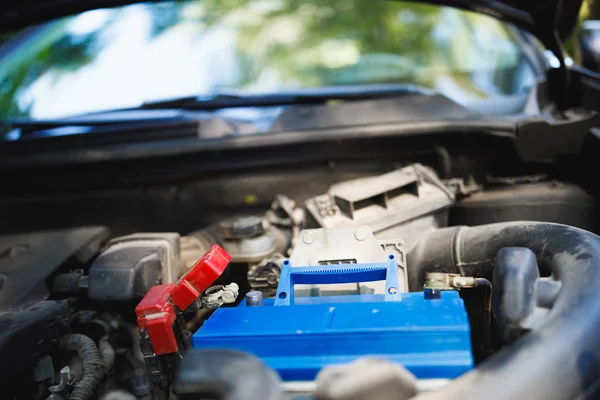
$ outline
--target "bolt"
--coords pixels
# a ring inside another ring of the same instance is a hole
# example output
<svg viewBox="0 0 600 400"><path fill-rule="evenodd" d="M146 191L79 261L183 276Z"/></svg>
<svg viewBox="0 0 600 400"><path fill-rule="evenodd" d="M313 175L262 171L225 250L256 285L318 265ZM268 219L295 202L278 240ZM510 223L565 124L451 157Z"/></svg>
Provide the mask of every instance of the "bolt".
<svg viewBox="0 0 600 400"><path fill-rule="evenodd" d="M302 236L302 239L305 244L311 244L314 240L314 238L311 232L304 232Z"/></svg>
<svg viewBox="0 0 600 400"><path fill-rule="evenodd" d="M397 289L395 287L391 287L388 289L388 293L391 294L392 294L392 295L397 293Z"/></svg>
<svg viewBox="0 0 600 400"><path fill-rule="evenodd" d="M359 241L363 241L367 238L367 234L366 230L361 228L362 229L357 229L354 234L354 237Z"/></svg>
<svg viewBox="0 0 600 400"><path fill-rule="evenodd" d="M248 307L255 306L263 306L264 304L263 296L262 292L258 291L251 291L246 294L246 295L245 299L247 308Z"/></svg>
<svg viewBox="0 0 600 400"><path fill-rule="evenodd" d="M459 288L471 288L477 286L477 282L475 278L469 277L453 277L450 283L452 287Z"/></svg>

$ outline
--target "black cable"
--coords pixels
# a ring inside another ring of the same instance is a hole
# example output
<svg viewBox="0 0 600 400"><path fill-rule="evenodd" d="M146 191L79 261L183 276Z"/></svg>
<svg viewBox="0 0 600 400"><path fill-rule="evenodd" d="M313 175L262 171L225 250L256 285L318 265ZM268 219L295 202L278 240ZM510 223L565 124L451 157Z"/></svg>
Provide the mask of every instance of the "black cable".
<svg viewBox="0 0 600 400"><path fill-rule="evenodd" d="M491 345L491 333L490 335L491 327L492 301L492 283L488 279L484 278L476 278L477 287L483 287L486 291L484 302L484 335L483 342L487 348Z"/></svg>
<svg viewBox="0 0 600 400"><path fill-rule="evenodd" d="M83 374L82 378L75 386L69 398L71 400L91 400L96 397L97 391L101 385L105 382L108 376L108 370L101 357L97 347L92 339L82 334L68 334L61 337L59 344L62 349L76 352L81 360L83 367Z"/></svg>
<svg viewBox="0 0 600 400"><path fill-rule="evenodd" d="M491 291L492 285L492 284L488 279L484 278L476 278L477 286L485 286L489 288Z"/></svg>

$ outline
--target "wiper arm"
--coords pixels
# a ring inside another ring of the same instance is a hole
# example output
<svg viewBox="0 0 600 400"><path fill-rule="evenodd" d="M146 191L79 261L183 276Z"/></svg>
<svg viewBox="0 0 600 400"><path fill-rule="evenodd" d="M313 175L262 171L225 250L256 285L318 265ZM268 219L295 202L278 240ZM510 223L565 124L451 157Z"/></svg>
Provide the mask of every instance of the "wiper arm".
<svg viewBox="0 0 600 400"><path fill-rule="evenodd" d="M272 94L244 95L233 92L229 93L225 92L216 94L209 97L185 97L173 99L147 102L135 109L173 109L196 110L216 110L225 108L250 107L286 106L308 104L314 105L335 100L347 101L358 100L364 100L393 97L418 94L423 95L435 94L432 90L412 84L395 84L391 85L370 85L329 87L309 89L303 89L291 92L281 92Z"/></svg>
<svg viewBox="0 0 600 400"><path fill-rule="evenodd" d="M148 102L136 107L100 111L54 120L36 120L17 118L4 121L0 121L0 136L14 128L20 128L20 135L25 135L29 132L37 132L42 130L66 127L72 127L68 134L81 133L92 127L98 128L114 126L137 125L152 125L193 120L194 116L186 116L184 111L211 111L228 108L306 105L317 105L336 100L343 101L382 99L410 95L431 95L436 93L432 90L413 84L383 84L379 85L362 85L342 86L307 88L289 92L279 92L271 94L257 94L246 95L234 92L224 92L205 97L192 96ZM125 117L122 113L152 111L161 115L146 115L138 114L134 117Z"/></svg>
<svg viewBox="0 0 600 400"><path fill-rule="evenodd" d="M185 119L185 116L172 114L155 116L139 115L134 118L126 118L121 115L106 119L108 115L126 112L150 110L176 110L209 111L227 108L252 107L285 106L307 104L320 104L335 100L349 101L354 100L364 100L411 95L430 95L436 92L426 88L411 84L387 84L385 85L363 85L328 87L306 89L290 92L281 92L269 94L245 95L233 92L225 92L205 97L190 96L172 99L146 102L139 106L134 107L99 111L71 117L52 120L33 120L25 118L15 118L0 122L0 126L19 127L26 130L48 129L67 125L72 126L97 126L146 122L162 122Z"/></svg>

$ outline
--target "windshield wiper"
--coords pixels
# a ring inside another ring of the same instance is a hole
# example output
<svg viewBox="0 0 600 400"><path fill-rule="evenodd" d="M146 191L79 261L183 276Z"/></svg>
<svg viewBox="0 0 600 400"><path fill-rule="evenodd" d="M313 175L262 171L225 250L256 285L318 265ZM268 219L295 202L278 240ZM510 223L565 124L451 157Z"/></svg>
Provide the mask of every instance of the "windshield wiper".
<svg viewBox="0 0 600 400"><path fill-rule="evenodd" d="M313 105L336 100L344 101L376 99L409 95L430 95L436 93L431 90L417 85L409 84L387 84L383 85L360 85L311 88L288 92L281 92L270 94L252 94L246 95L234 92L224 92L215 94L208 97L186 97L148 102L144 103L139 107L131 109L173 109L196 110L216 110L226 108L253 107L286 106L309 104Z"/></svg>
<svg viewBox="0 0 600 400"><path fill-rule="evenodd" d="M0 122L0 137L4 135L4 141L9 141L50 136L71 136L81 134L101 133L127 128L138 131L163 125L193 123L200 118L199 112L205 112L208 116L213 111L230 108L251 107L277 107L301 105L315 105L326 104L332 101L350 101L395 98L411 95L429 96L436 93L432 90L412 84L382 84L305 88L290 92L280 92L269 94L244 94L233 92L225 92L214 94L209 97L186 97L148 102L136 107L101 111L52 120L37 120L17 118Z"/></svg>
<svg viewBox="0 0 600 400"><path fill-rule="evenodd" d="M175 111L212 111L229 108L310 105L324 104L336 100L343 101L364 100L388 98L410 95L431 95L436 94L433 90L413 84L381 84L377 85L358 85L306 88L288 92L280 92L269 94L244 94L233 91L213 94L209 96L192 96L147 102L135 107L99 111L64 118L39 120L24 118L17 118L0 121L0 131L15 128L19 128L25 131L33 131L67 126L80 127L100 127L104 126L147 123L152 124L173 122L194 119L192 115L187 116ZM141 114L153 110L153 114ZM168 110L172 110L168 116L164 114ZM165 110L156 115L159 110Z"/></svg>

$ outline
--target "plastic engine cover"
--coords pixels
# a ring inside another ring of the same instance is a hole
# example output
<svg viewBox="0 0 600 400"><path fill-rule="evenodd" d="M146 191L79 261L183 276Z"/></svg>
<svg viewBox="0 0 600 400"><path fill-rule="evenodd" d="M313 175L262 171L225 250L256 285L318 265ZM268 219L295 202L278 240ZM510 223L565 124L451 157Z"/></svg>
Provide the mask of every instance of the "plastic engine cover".
<svg viewBox="0 0 600 400"><path fill-rule="evenodd" d="M391 254L387 263L304 267L291 267L289 261L284 262L276 299L265 299L265 305L248 307L243 303L235 308L219 308L193 336L194 348L223 348L236 349L254 354L279 373L282 379L288 381L313 380L323 367L334 364L349 363L363 356L379 357L403 365L418 378L455 378L473 367L468 319L464 305L457 292L445 290L440 299L426 300L421 292L397 293L397 264ZM385 280L387 293L383 295L357 295L293 298L293 284L342 283L374 280Z"/></svg>

